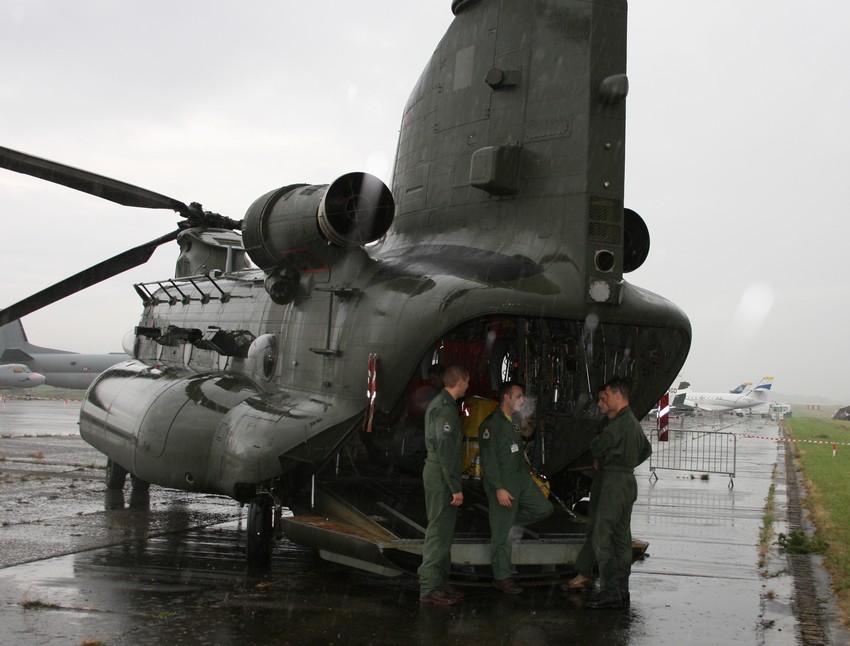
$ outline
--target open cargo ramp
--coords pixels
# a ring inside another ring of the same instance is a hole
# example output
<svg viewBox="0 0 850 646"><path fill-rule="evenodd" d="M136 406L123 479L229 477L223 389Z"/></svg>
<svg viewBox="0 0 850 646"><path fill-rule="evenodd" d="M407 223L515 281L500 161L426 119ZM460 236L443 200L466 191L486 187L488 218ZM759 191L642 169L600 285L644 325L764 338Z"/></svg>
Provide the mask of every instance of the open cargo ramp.
<svg viewBox="0 0 850 646"><path fill-rule="evenodd" d="M315 548L324 559L386 576L396 576L403 573L415 574L420 563L427 521L421 478L402 476L365 477L361 475L316 481L313 509L283 519L283 531L292 542ZM522 536L513 546L512 561L521 580L560 578L574 571L574 563L585 538L585 523L583 518L567 512L555 502L555 512L550 518L525 528ZM471 480L464 482L464 504L459 508L452 551L452 581L469 583L491 579L490 536L486 496L480 482Z"/></svg>

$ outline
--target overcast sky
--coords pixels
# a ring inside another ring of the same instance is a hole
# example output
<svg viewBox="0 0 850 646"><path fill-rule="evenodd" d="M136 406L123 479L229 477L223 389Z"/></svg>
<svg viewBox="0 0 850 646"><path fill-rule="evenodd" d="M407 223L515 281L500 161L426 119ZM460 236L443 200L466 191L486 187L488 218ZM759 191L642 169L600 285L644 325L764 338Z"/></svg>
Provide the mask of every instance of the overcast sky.
<svg viewBox="0 0 850 646"><path fill-rule="evenodd" d="M626 205L642 214L653 236L649 260L626 279L676 302L691 318L694 344L681 375L697 390L721 391L771 374L778 393L819 395L850 404L850 353L845 339L850 316L847 197L850 142L850 4L844 0L720 0L710 3L631 0L629 17ZM387 0L284 2L157 1L147 2L3 0L0 5L0 145L110 176L239 219L253 200L270 189L296 182L325 183L350 170L367 170L389 182L401 112L410 90L452 18L449 0L410 2ZM173 230L176 219L171 212L131 209L14 173L0 171L2 238L0 302L9 304L107 257ZM136 324L142 309L131 283L171 276L178 247L167 244L145 265L23 319L31 342L88 353L119 350L124 333Z"/></svg>

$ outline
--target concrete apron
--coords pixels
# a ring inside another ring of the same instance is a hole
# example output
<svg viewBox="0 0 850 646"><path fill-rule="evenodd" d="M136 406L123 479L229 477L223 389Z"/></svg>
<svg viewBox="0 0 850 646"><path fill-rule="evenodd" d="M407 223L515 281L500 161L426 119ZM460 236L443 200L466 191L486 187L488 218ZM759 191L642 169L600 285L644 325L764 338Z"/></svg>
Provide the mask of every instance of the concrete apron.
<svg viewBox="0 0 850 646"><path fill-rule="evenodd" d="M450 608L419 607L416 579L405 576L389 579L322 562L313 553L285 541L276 549L270 573L251 573L244 566L244 524L240 519L213 525L216 513L227 512L227 502L153 490L149 512L133 507L104 506L102 484L76 512L74 498L42 520L0 528L0 536L66 538L66 556L34 556L35 561L0 569L0 640L4 643L76 643L95 638L110 644L171 643L223 643L234 640L254 643L493 644L627 643L631 645L850 643L827 619L821 642L810 626L803 627L791 612L796 593L786 557L773 550L766 565L759 567L758 542L769 488L775 474L775 531L789 533L784 514L790 508L784 468L785 444L777 441L778 424L759 419L711 420L695 418L687 426L710 433L719 430L770 438L738 438L735 488L728 488L729 476L664 470L651 485L648 463L638 470L639 498L633 513L633 536L650 542L649 557L633 566L630 609L592 611L584 608L585 594L564 596L554 585L528 587L517 597L497 593L488 586L468 587L465 602ZM30 478L19 486L56 487L55 481ZM52 439L28 448L25 453L42 450L49 462ZM829 594L817 589L814 606L820 619L830 610L816 600Z"/></svg>

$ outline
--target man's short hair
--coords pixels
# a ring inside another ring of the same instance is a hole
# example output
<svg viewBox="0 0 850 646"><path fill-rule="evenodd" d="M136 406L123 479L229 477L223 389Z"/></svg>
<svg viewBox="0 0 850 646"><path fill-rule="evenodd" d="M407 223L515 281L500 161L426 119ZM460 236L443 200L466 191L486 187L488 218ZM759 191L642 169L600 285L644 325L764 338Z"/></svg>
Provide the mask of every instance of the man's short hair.
<svg viewBox="0 0 850 646"><path fill-rule="evenodd" d="M447 368L444 372L442 376L443 385L448 388L451 388L455 386L463 379L469 379L469 371L463 366L454 365Z"/></svg>
<svg viewBox="0 0 850 646"><path fill-rule="evenodd" d="M633 383L631 379L627 377L622 377L616 376L606 382L605 387L613 392L619 392L625 401L629 402Z"/></svg>
<svg viewBox="0 0 850 646"><path fill-rule="evenodd" d="M499 388L498 393L499 402L501 402L505 396L509 393L514 386L518 387L524 391L524 385L518 382L514 381L506 381L501 384Z"/></svg>

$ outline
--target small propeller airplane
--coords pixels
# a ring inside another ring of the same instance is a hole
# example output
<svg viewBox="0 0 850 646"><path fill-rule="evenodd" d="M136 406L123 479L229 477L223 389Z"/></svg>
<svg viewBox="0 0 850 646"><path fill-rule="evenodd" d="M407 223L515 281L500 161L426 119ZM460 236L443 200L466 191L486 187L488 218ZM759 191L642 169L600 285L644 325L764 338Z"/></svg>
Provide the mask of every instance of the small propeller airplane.
<svg viewBox="0 0 850 646"><path fill-rule="evenodd" d="M144 307L132 341L132 358L104 370L88 389L80 413L81 437L107 456L108 487L123 487L127 472L139 483L228 496L248 505L246 546L249 563L267 565L279 535L318 548L324 558L389 575L414 571L420 559L425 518L420 471L402 468L422 428L407 409L408 393L422 384L432 363L465 365L471 374L468 402L486 401L504 379L521 380L538 405L526 423L533 431L529 454L565 510L516 545L513 563L538 574L572 566L585 533L568 508L588 493L588 450L596 425L595 389L614 374L634 378L633 409L642 418L680 371L689 350L692 332L686 315L670 302L623 279L649 255L649 233L641 217L624 206L627 6L625 0L453 0L454 20L416 83L401 117L392 188L369 174L354 171L326 184L290 183L258 197L241 221L120 181L5 148L0 149L0 166L135 208L173 210L180 218L177 228L66 279L0 311L1 325L145 262L157 246L176 241L180 249L175 276L133 286ZM489 534L482 487L471 473L452 551L455 577L486 577L489 569ZM282 519L283 505L295 514Z"/></svg>

